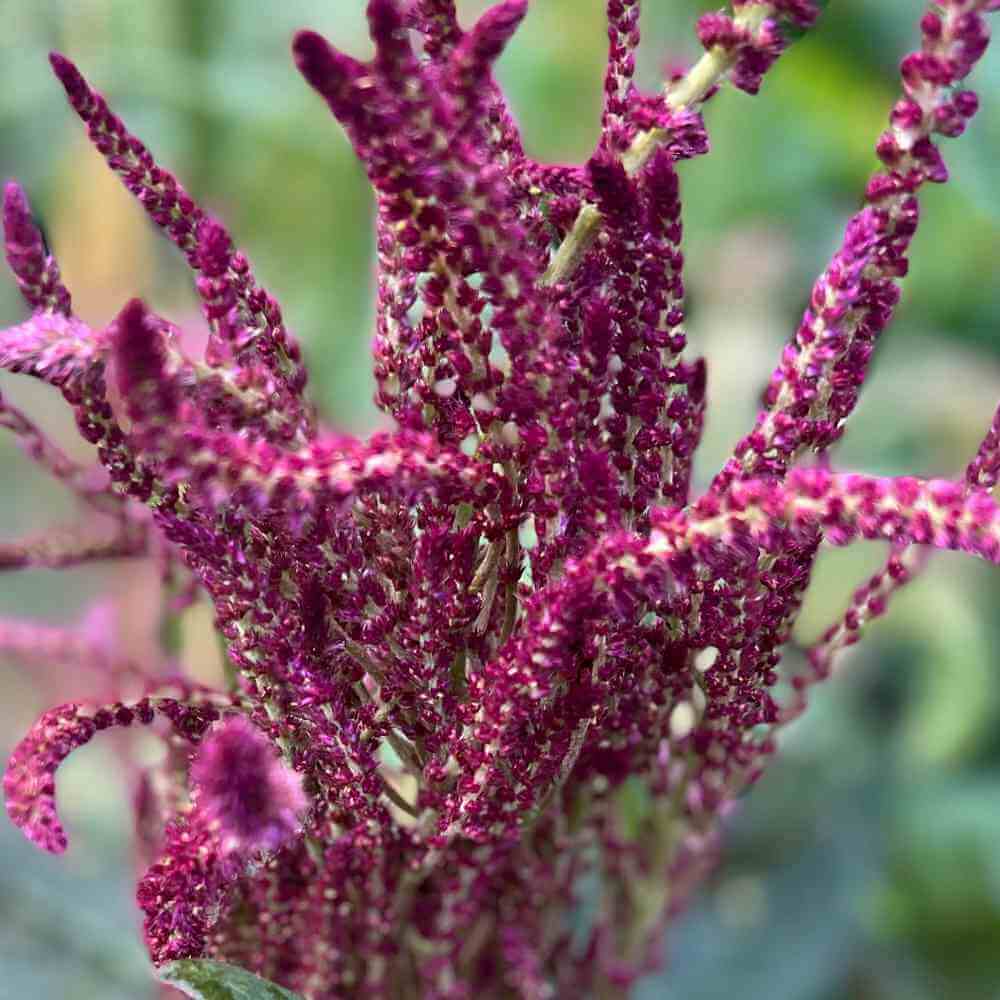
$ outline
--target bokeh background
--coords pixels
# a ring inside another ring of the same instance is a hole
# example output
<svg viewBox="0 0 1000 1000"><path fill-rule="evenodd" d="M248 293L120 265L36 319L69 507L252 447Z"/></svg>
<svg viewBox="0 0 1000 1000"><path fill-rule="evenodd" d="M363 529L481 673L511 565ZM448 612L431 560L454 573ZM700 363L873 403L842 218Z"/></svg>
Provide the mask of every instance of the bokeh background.
<svg viewBox="0 0 1000 1000"><path fill-rule="evenodd" d="M878 1000L1000 997L1000 673L998 662L1000 575L968 559L941 555L875 627L784 741L782 755L731 823L725 862L667 942L668 970L644 983L640 997L685 1000ZM45 53L54 46L72 55L130 125L201 201L225 219L304 343L316 398L330 419L358 431L376 421L367 356L372 324L372 205L364 177L339 129L296 73L287 49L294 28L313 26L359 56L367 53L362 0L169 0L0 0L0 173L26 185L84 319L103 324L135 293L178 322L197 322L197 307L181 257L161 239L93 151L48 70ZM726 90L707 109L713 148L708 158L683 164L691 343L709 358L712 406L698 471L704 483L752 418L757 396L875 163L871 150L896 91L895 66L914 43L922 2L835 0L817 29L784 57L756 99ZM972 454L1000 392L1000 51L991 51L973 77L984 107L964 138L944 143L953 182L927 192L903 305L882 346L862 405L835 463L879 473L956 474ZM133 999L149 995L149 978L132 908L126 787L112 750L98 740L61 771L60 795L73 842L64 859L45 858L0 823L0 997ZM532 154L551 160L584 160L596 141L605 40L603 0L534 0L528 19L500 65L502 77ZM96 593L116 593L123 640L140 653L153 620L141 571L114 568L21 574L0 579L0 614L66 623L86 615ZM41 709L90 691L88 678L0 656L0 752L4 757ZM5 438L0 438L0 536L9 538L65 520L73 508ZM861 545L823 556L797 634L804 645L840 613L853 587L883 559L879 546ZM654 87L665 64L688 63L697 53L692 26L704 4L689 0L647 2L640 77ZM52 392L3 375L0 388L79 453L60 401ZM0 280L0 326L24 316L12 282ZM468 19L485 4L459 3Z"/></svg>

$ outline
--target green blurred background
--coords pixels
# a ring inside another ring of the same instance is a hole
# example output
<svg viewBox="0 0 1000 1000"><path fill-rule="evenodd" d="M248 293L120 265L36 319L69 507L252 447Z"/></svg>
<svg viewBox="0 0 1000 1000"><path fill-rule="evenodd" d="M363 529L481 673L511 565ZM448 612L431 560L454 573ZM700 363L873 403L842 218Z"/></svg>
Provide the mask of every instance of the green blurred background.
<svg viewBox="0 0 1000 1000"><path fill-rule="evenodd" d="M643 998L777 1000L1000 997L1000 691L996 660L1000 576L984 565L940 555L869 636L786 739L783 754L732 823L724 864L668 941L669 969L640 990ZM135 293L178 322L198 322L186 269L92 152L49 71L44 54L53 46L71 54L129 124L200 200L225 219L304 343L316 397L331 420L358 431L374 425L368 352L372 321L372 206L365 179L339 129L296 73L287 49L294 28L313 26L359 56L367 52L361 0L170 0L0 0L0 173L26 185L85 319L103 324ZM709 357L712 406L698 473L704 483L753 416L756 398L874 164L871 149L895 93L895 65L914 43L922 3L832 0L819 27L784 56L757 99L726 90L707 109L713 148L707 159L683 164L691 343ZM944 144L953 182L927 192L903 306L883 344L864 401L834 460L841 466L883 473L955 474L964 466L989 421L1000 389L1000 196L1000 51L992 51L973 77L985 105L964 138ZM74 844L62 860L36 854L5 824L0 831L0 997L133 998L150 992L131 899L126 791L110 749L98 743L77 755L61 773L60 792ZM596 141L605 40L603 0L537 0L500 67L530 152L543 159L582 160ZM0 584L0 613L70 622L107 588L117 594L135 643L144 641L143 576L122 569L20 574ZM0 752L4 756L43 707L90 692L86 678L0 659ZM2 535L8 538L68 518L73 508L4 438L0 438ZM689 62L696 54L692 22L705 5L687 0L647 0L640 76L652 88L665 63ZM852 589L883 557L875 545L824 555L797 635L805 644L839 613ZM3 375L0 388L78 450L60 400L43 389ZM12 282L0 280L0 325L24 316ZM467 19L485 4L460 3Z"/></svg>

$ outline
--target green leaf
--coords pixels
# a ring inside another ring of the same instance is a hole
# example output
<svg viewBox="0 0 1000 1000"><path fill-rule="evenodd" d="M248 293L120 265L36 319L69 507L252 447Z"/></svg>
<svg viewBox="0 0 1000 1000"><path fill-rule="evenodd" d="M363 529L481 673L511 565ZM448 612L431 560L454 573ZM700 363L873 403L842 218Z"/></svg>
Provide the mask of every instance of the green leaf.
<svg viewBox="0 0 1000 1000"><path fill-rule="evenodd" d="M239 967L216 961L188 959L168 963L157 969L159 980L175 987L196 1000L302 1000L299 995L261 978Z"/></svg>

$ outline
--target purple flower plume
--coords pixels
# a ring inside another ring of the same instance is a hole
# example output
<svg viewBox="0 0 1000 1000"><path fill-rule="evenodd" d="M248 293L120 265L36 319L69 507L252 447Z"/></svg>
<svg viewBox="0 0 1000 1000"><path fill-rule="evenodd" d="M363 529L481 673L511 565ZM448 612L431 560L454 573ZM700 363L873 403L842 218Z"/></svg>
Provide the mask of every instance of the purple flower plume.
<svg viewBox="0 0 1000 1000"><path fill-rule="evenodd" d="M274 850L290 839L298 827L298 815L304 810L306 803L299 776L284 765L274 744L242 716L234 716L225 720L204 739L189 772L197 795L197 807L205 819L218 824L220 839L227 850L252 853L261 850Z"/></svg>
<svg viewBox="0 0 1000 1000"><path fill-rule="evenodd" d="M609 48L600 142L585 165L542 165L528 156L492 69L528 9L527 0L505 0L463 29L452 0L371 0L367 7L374 57L363 63L305 30L291 44L297 68L346 132L376 192L377 314L373 358L376 403L395 425L362 441L323 427L306 395L306 366L275 298L260 285L229 232L196 203L62 54L50 62L95 147L189 264L208 334L203 356L189 356L175 326L135 299L97 330L79 321L20 187L6 185L3 212L6 255L31 317L0 333L0 365L60 389L98 460L92 467L68 459L27 416L0 398L0 426L85 504L88 520L70 529L0 544L0 572L126 558L155 559L162 581L165 637L197 600L211 602L229 676L224 694L186 682L172 645L140 664L88 629L0 621L0 649L84 667L114 690L107 704L67 703L44 714L13 752L3 782L9 818L46 851L66 849L54 793L58 764L102 729L150 725L165 741L163 761L135 769L139 908L152 961L203 956L239 963L310 998L623 996L656 959L663 932L718 857L721 821L766 769L783 726L807 710L809 692L925 563L924 550L944 547L1000 563L1000 508L991 496L1000 468L1000 409L962 479L879 478L832 471L827 451L843 432L902 291L923 185L948 179L938 140L962 133L979 103L960 83L985 51L992 0L941 0L920 20L921 48L901 61L901 93L875 149L881 162L773 372L756 421L702 496L691 496L692 465L706 415L706 364L687 345L680 161L708 152L703 106L727 81L753 94L796 33L813 26L821 6L811 0L739 0L697 22L704 55L657 94L635 84L639 0L608 0ZM821 545L884 540L890 553L795 673L781 659ZM600 884L598 914L576 935L569 921L583 875ZM625 783L641 790L641 814L622 822Z"/></svg>

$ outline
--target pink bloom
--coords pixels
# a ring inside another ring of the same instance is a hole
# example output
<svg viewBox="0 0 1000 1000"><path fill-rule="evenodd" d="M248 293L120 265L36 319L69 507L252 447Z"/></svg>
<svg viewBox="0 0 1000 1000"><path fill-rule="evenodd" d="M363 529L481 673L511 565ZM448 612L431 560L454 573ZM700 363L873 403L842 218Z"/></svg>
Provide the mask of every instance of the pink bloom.
<svg viewBox="0 0 1000 1000"><path fill-rule="evenodd" d="M191 779L195 790L197 806L205 819L218 824L223 850L253 853L261 850L273 851L289 840L299 828L299 816L307 806L300 776L281 762L277 749L269 739L242 716L230 716L212 729L203 740L191 766Z"/></svg>

